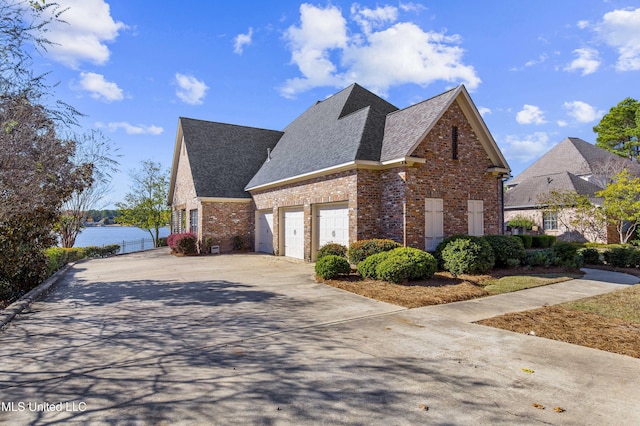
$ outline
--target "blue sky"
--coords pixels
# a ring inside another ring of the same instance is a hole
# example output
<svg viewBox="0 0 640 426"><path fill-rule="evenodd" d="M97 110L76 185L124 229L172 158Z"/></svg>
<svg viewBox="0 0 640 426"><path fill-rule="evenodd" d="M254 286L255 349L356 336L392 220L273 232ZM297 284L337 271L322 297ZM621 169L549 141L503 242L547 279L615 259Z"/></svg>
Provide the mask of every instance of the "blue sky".
<svg viewBox="0 0 640 426"><path fill-rule="evenodd" d="M79 131L100 128L120 151L121 172L115 175L109 202L120 201L129 188L129 172L148 158L170 168L179 116L279 130L316 102L355 82L379 94L401 109L464 83L512 169L514 176L567 136L596 142L592 128L611 107L628 97L640 99L640 1L597 0L477 1L466 0L387 2L358 1L303 2L286 0L157 2L122 0L57 0L68 9L61 17L68 22L51 28L47 36L58 44L36 59L37 70L50 72L50 81L59 83L54 94L84 113Z"/></svg>

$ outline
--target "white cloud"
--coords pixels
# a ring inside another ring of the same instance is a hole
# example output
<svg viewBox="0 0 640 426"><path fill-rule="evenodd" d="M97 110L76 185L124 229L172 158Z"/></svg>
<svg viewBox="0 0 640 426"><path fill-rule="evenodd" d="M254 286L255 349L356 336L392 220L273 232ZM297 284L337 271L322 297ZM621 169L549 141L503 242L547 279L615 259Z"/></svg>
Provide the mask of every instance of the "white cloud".
<svg viewBox="0 0 640 426"><path fill-rule="evenodd" d="M358 24L366 35L370 34L373 29L383 27L387 23L392 23L397 21L398 17L398 8L391 6L377 7L375 10L360 6L358 3L354 3L351 8L352 19Z"/></svg>
<svg viewBox="0 0 640 426"><path fill-rule="evenodd" d="M159 135L163 133L164 129L161 127L153 125L148 126L144 125L133 125L127 122L111 122L107 124L102 123L98 122L95 127L102 128L106 128L110 131L114 132L120 129L124 129L127 134L134 135L148 134L153 135Z"/></svg>
<svg viewBox="0 0 640 426"><path fill-rule="evenodd" d="M640 8L634 10L632 9L616 10L607 13L603 16L603 20L597 24L596 30L607 44L611 47L617 49L619 55L616 67L619 71L627 71L640 70L640 30Z"/></svg>
<svg viewBox="0 0 640 426"><path fill-rule="evenodd" d="M488 115L492 113L492 111L490 108L484 107L480 107L479 106L478 111L482 117L483 116Z"/></svg>
<svg viewBox="0 0 640 426"><path fill-rule="evenodd" d="M516 121L520 124L542 124L546 123L543 111L539 107L531 105L525 104L522 110L516 114Z"/></svg>
<svg viewBox="0 0 640 426"><path fill-rule="evenodd" d="M578 56L568 66L563 69L566 71L573 71L582 70L582 75L584 76L593 73L598 69L602 62L599 59L599 55L597 50L589 48L579 48L581 49L576 49L572 52Z"/></svg>
<svg viewBox="0 0 640 426"><path fill-rule="evenodd" d="M523 161L523 162L530 161L539 157L550 149L552 144L549 139L549 136L544 132L535 132L535 133L523 136L509 135L501 148L508 160Z"/></svg>
<svg viewBox="0 0 640 426"><path fill-rule="evenodd" d="M588 28L590 24L589 23L587 20L581 20L576 23L578 24L576 24L579 29L583 29Z"/></svg>
<svg viewBox="0 0 640 426"><path fill-rule="evenodd" d="M90 72L80 72L80 87L84 90L90 92L92 98L102 100L107 102L118 101L122 100L124 98L122 89L119 88L116 83L106 81L103 75Z"/></svg>
<svg viewBox="0 0 640 426"><path fill-rule="evenodd" d="M176 96L185 103L193 105L198 105L203 103L203 98L205 97L208 86L202 81L198 80L192 76L179 73L176 73L175 77L178 88L176 91Z"/></svg>
<svg viewBox="0 0 640 426"><path fill-rule="evenodd" d="M600 111L588 104L584 102L580 101L572 101L570 102L565 102L563 106L568 110L568 114L579 123L587 123L592 122L600 118L604 115L604 111Z"/></svg>
<svg viewBox="0 0 640 426"><path fill-rule="evenodd" d="M415 12L417 13L427 9L427 7L421 4L412 2L404 3L400 2L402 3L399 3L399 8L404 11L407 12Z"/></svg>
<svg viewBox="0 0 640 426"><path fill-rule="evenodd" d="M111 17L109 4L102 0L60 0L58 11L66 9L59 18L66 22L55 22L49 27L46 36L53 44L47 48L49 54L53 59L73 68L77 68L80 63L86 61L99 65L105 64L110 56L110 51L106 43L115 41L121 29L127 28L124 23L115 20Z"/></svg>
<svg viewBox="0 0 640 426"><path fill-rule="evenodd" d="M334 6L323 8L303 3L300 8L301 21L299 26L290 26L285 35L291 51L292 63L297 66L302 76L287 80L281 90L283 96L290 97L314 87L329 86L341 88L353 82L357 82L383 95L391 86L410 83L426 86L436 81L444 81L452 83L465 83L470 90L475 89L481 82L473 67L462 62L464 50L459 47L460 37L456 35L449 36L444 33L426 32L413 23L401 22L388 26L397 20L397 8L387 6L369 9L354 5L352 15L354 22L360 26L361 32L351 30L340 9Z"/></svg>
<svg viewBox="0 0 640 426"><path fill-rule="evenodd" d="M252 41L253 30L254 29L250 27L247 34L240 34L235 37L234 49L234 53L241 55L243 52L244 47L250 45Z"/></svg>

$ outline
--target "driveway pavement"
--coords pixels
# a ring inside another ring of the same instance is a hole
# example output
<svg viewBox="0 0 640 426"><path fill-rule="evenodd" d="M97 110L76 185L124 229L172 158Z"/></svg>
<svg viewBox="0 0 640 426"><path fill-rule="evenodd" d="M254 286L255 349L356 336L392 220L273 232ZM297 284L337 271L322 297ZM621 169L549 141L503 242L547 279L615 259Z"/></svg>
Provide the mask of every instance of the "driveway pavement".
<svg viewBox="0 0 640 426"><path fill-rule="evenodd" d="M313 266L292 260L260 255L244 255L177 258L161 250L79 263L71 269L48 296L19 315L0 334L0 424L348 424L474 424L640 425L640 360L624 356L472 324L478 318L507 310L526 309L517 293L469 302L407 310L313 282ZM625 277L599 274L537 290L526 296L540 304L609 291L636 282L623 279L618 284L601 281ZM558 414L553 407L567 410Z"/></svg>

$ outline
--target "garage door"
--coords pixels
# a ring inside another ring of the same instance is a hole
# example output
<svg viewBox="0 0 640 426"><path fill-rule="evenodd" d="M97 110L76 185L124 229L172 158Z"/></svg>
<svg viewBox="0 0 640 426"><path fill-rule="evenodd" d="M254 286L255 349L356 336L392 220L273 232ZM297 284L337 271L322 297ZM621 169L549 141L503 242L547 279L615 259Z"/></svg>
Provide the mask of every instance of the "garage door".
<svg viewBox="0 0 640 426"><path fill-rule="evenodd" d="M256 224L257 227L256 232L256 251L273 254L273 212L259 212Z"/></svg>
<svg viewBox="0 0 640 426"><path fill-rule="evenodd" d="M290 257L304 259L304 214L302 210L289 210L284 212L284 255Z"/></svg>
<svg viewBox="0 0 640 426"><path fill-rule="evenodd" d="M318 229L318 248L328 243L337 243L349 247L349 218L348 207L345 205L334 205L332 206L322 206L317 208Z"/></svg>

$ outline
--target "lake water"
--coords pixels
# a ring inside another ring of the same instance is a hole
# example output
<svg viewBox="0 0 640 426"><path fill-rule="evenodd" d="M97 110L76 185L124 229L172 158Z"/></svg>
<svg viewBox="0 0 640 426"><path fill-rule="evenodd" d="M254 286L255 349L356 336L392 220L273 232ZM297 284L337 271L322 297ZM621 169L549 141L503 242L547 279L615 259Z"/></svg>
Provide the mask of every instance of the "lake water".
<svg viewBox="0 0 640 426"><path fill-rule="evenodd" d="M104 227L88 227L82 230L76 239L74 247L101 246L113 244L120 244L123 252L135 251L152 248L151 235L146 231L135 227L119 226L106 226ZM170 232L169 228L160 228L160 237L164 237L168 236Z"/></svg>

